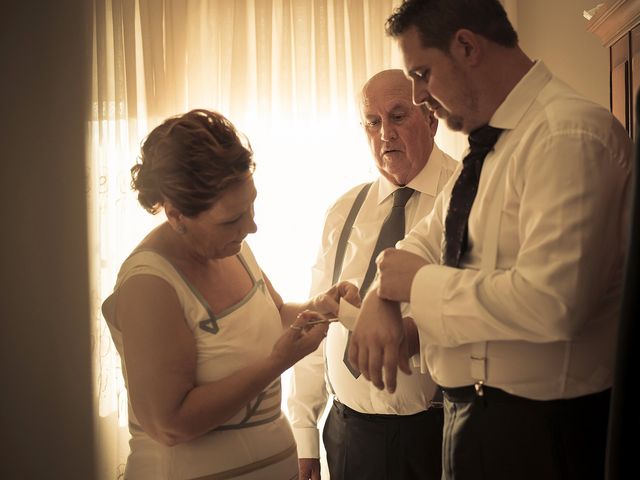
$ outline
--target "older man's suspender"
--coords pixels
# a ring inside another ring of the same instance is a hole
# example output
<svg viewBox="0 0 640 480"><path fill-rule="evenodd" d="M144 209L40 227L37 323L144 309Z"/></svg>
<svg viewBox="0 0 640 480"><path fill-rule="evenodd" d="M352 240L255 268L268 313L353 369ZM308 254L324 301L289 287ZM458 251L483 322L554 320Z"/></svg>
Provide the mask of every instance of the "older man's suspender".
<svg viewBox="0 0 640 480"><path fill-rule="evenodd" d="M364 185L358 194L345 221L343 228L340 235L337 247L333 273L332 284L336 284L341 274L347 242L350 236L352 227L370 188L373 183L369 183Z"/></svg>

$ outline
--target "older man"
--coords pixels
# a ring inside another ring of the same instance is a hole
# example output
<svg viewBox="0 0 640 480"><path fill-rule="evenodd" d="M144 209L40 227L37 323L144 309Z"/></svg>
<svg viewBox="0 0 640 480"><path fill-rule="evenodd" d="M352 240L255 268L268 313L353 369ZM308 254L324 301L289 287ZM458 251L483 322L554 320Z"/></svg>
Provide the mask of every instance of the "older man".
<svg viewBox="0 0 640 480"><path fill-rule="evenodd" d="M459 172L437 200L432 214L418 225L395 249L387 249L379 258L379 283L365 300L352 338L350 357L376 386L394 389L397 364L406 370L407 358L400 348L404 333L397 302L409 302L420 336L421 349L434 378L444 389L445 411L443 478L459 480L603 479L610 391L612 384L628 214L632 143L621 124L605 109L584 98L550 73L542 61L533 61L519 48L516 34L498 0L406 0L388 21L388 32L398 39L408 76L413 80L414 101L426 105L452 128L469 134L470 149Z"/></svg>
<svg viewBox="0 0 640 480"><path fill-rule="evenodd" d="M342 324L332 324L323 348L294 366L289 410L298 446L300 479L320 479L318 420L326 404L329 392L334 399L325 425L323 436L331 479L425 479L440 480L441 471L442 410L438 402L431 404L437 389L430 377L415 367L412 375L400 375L396 392L389 394L372 386L344 359L350 333ZM320 252L313 273L312 292L320 291L338 280L349 280L358 285L363 297L375 273L375 258L383 246L391 246L432 209L436 197L456 168L458 163L433 145L438 121L428 110L412 103L411 83L400 70L385 70L375 75L364 85L361 95L361 118L380 177L373 184L359 185L338 199L327 213ZM417 331L409 317L405 315L409 350L417 351Z"/></svg>

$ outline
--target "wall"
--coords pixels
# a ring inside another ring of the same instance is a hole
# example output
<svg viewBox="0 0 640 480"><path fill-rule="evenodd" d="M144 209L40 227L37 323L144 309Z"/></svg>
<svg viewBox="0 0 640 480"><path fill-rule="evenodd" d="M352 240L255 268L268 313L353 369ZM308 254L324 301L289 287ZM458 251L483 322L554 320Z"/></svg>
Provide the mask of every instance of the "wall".
<svg viewBox="0 0 640 480"><path fill-rule="evenodd" d="M0 401L0 429L2 436L0 451L0 478L27 480L94 480L93 423L91 377L87 234L85 179L85 131L88 109L88 55L91 45L86 0L59 0L55 2L3 2L0 18L0 92L1 97L0 134L0 204L2 209L0 251L0 375L2 382Z"/></svg>
<svg viewBox="0 0 640 480"><path fill-rule="evenodd" d="M594 34L586 31L588 23L582 14L584 10L589 10L597 4L599 0L517 0L516 22L522 48L531 58L543 60L554 73L587 97L609 109L609 56L608 51ZM511 4L516 0L510 0Z"/></svg>

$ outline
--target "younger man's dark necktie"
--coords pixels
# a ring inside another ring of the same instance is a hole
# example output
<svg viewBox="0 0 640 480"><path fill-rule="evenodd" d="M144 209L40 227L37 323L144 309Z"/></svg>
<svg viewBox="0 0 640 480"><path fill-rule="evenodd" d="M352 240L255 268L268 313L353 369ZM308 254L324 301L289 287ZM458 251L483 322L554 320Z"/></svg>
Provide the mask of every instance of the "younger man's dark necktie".
<svg viewBox="0 0 640 480"><path fill-rule="evenodd" d="M493 148L503 130L486 125L475 130L469 134L469 140L470 150L463 160L463 168L453 188L444 227L443 245L441 255L441 264L454 267L458 267L461 258L468 246L468 219L477 191L481 171L485 157Z"/></svg>

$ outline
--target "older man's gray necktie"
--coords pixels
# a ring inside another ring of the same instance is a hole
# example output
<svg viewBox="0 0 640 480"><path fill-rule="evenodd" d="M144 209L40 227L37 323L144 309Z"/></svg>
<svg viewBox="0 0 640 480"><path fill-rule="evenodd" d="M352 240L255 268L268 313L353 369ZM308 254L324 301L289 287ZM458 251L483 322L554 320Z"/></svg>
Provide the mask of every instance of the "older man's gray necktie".
<svg viewBox="0 0 640 480"><path fill-rule="evenodd" d="M396 243L404 237L405 231L405 216L404 207L415 190L408 187L404 187L396 190L393 194L393 206L390 212L383 222L366 272L359 291L363 300L375 276L377 267L375 261L380 252L387 248L394 247ZM361 374L350 362L348 358L348 353L352 331L349 331L347 342L343 358L345 365L356 379Z"/></svg>
<svg viewBox="0 0 640 480"><path fill-rule="evenodd" d="M469 134L469 140L470 150L463 160L463 168L453 188L444 227L443 243L441 257L441 264L454 267L458 267L462 256L466 251L468 244L468 219L477 191L481 171L485 157L493 148L503 130L486 125L475 130Z"/></svg>

